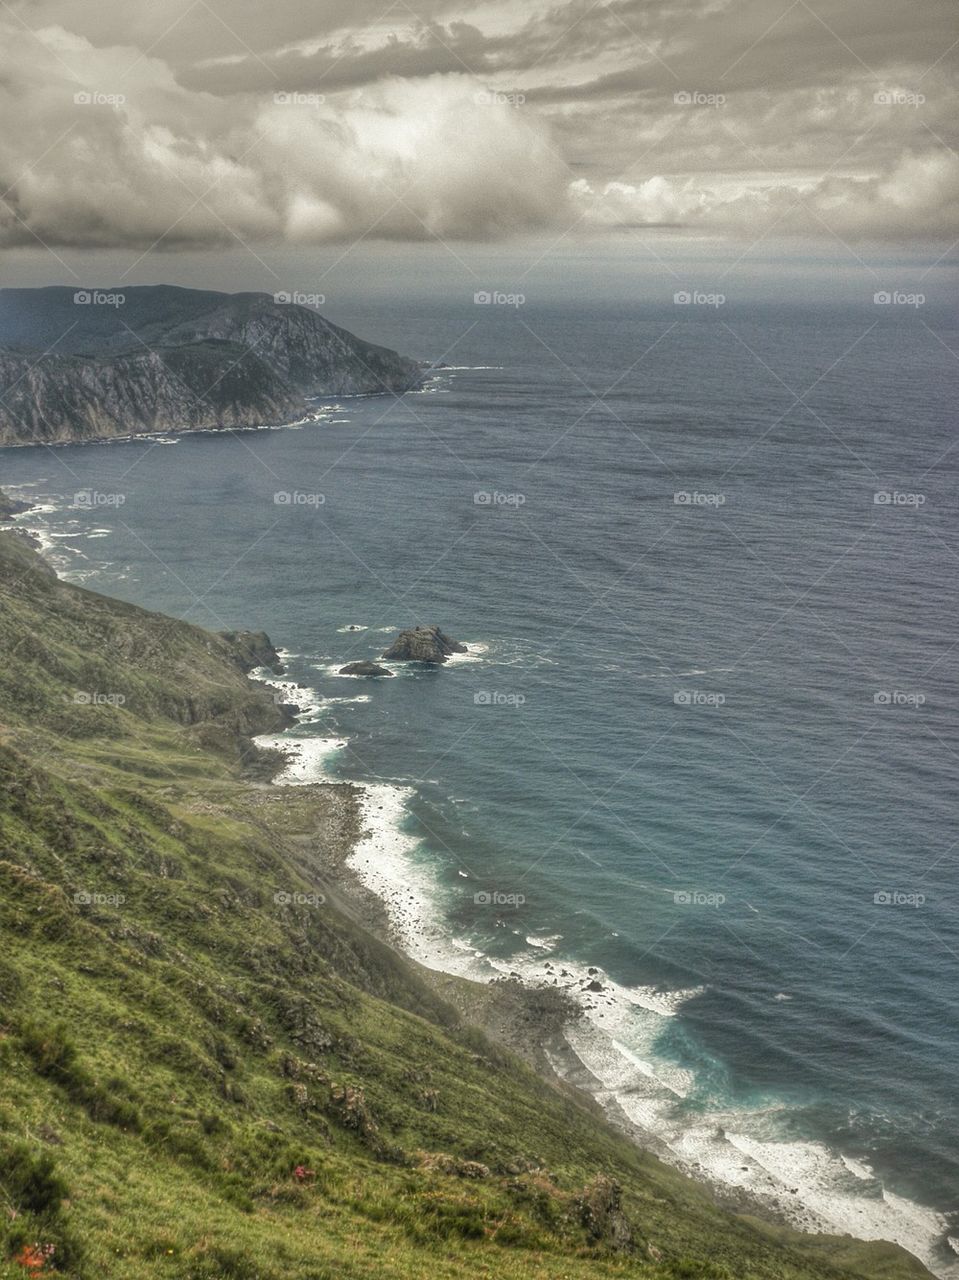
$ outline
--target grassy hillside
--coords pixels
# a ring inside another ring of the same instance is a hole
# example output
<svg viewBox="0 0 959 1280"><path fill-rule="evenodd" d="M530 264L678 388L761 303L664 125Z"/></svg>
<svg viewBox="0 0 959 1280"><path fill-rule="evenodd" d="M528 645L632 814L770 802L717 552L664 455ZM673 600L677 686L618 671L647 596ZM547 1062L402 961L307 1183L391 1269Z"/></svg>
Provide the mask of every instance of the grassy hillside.
<svg viewBox="0 0 959 1280"><path fill-rule="evenodd" d="M59 583L21 538L0 532L0 990L0 1276L53 1275L110 1280L303 1280L482 1277L501 1279L616 1277L812 1280L925 1276L922 1266L892 1246L796 1235L721 1213L702 1190L631 1146L595 1115L461 1021L408 963L362 929L328 874L357 823L353 793L348 787L269 788L267 763L250 748L246 735L282 726L285 712L242 673L262 644L251 637L222 637Z"/></svg>

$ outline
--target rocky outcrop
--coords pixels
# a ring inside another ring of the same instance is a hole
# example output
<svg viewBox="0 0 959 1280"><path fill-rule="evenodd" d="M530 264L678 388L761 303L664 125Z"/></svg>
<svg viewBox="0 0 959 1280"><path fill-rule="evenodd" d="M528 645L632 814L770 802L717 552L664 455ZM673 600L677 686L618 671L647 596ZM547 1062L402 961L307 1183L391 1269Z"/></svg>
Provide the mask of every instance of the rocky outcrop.
<svg viewBox="0 0 959 1280"><path fill-rule="evenodd" d="M357 661L346 665L339 670L340 675L367 677L391 677L394 673L379 664L371 661Z"/></svg>
<svg viewBox="0 0 959 1280"><path fill-rule="evenodd" d="M0 349L0 445L79 442L157 432L239 428L291 420L304 412L303 398L284 384L254 355L232 346L204 347L134 352L110 359L47 356L40 359Z"/></svg>
<svg viewBox="0 0 959 1280"><path fill-rule="evenodd" d="M629 1252L635 1247L632 1227L622 1209L622 1195L620 1185L601 1173L585 1188L579 1199L580 1216L582 1224L591 1239L619 1252Z"/></svg>
<svg viewBox="0 0 959 1280"><path fill-rule="evenodd" d="M261 631L228 631L219 633L222 637L233 649L237 663L246 674L259 667L266 667L278 675L282 675L284 671L279 655L267 634Z"/></svg>
<svg viewBox="0 0 959 1280"><path fill-rule="evenodd" d="M21 514L31 509L31 504L12 498L4 492L0 491L0 520L4 521L11 520L17 515Z"/></svg>
<svg viewBox="0 0 959 1280"><path fill-rule="evenodd" d="M315 310L261 294L230 294L154 286L78 293L124 299L120 305L76 304L74 289L0 290L0 444L61 443L160 432L239 428L289 421L309 415L311 397L403 392L421 384L424 366L391 350L371 344L329 322Z"/></svg>
<svg viewBox="0 0 959 1280"><path fill-rule="evenodd" d="M450 638L442 632L438 626L418 626L412 629L401 631L390 647L382 655L383 659L389 661L412 661L433 664L442 664L454 653L468 653L467 646Z"/></svg>
<svg viewBox="0 0 959 1280"><path fill-rule="evenodd" d="M448 1153L423 1151L418 1153L420 1168L466 1179L488 1179L491 1175L491 1169L483 1163L458 1157Z"/></svg>

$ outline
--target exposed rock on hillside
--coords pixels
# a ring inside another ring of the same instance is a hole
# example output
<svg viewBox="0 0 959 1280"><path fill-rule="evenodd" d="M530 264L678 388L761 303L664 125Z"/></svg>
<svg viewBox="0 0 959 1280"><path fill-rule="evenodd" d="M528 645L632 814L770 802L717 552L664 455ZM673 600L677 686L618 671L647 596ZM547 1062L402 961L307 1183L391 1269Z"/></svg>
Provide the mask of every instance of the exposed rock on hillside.
<svg viewBox="0 0 959 1280"><path fill-rule="evenodd" d="M259 667L267 667L279 676L284 670L278 653L267 634L261 631L247 631L227 631L219 633L233 648L238 662L244 672L249 672Z"/></svg>

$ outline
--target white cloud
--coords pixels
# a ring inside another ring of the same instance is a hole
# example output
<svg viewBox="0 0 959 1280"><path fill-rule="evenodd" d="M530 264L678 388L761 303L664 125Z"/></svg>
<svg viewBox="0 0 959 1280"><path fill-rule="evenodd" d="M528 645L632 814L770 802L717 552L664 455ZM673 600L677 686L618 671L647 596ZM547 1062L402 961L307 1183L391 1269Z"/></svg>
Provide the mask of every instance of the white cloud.
<svg viewBox="0 0 959 1280"><path fill-rule="evenodd" d="M59 29L42 31L40 45L25 33L7 30L0 76L0 104L5 126L0 145L0 190L8 191L0 211L0 242L82 246L123 245L147 248L160 238L165 247L273 239L304 244L354 238L368 232L384 238L486 238L546 225L563 210L567 172L535 116L505 103L477 103L478 83L461 74L384 80L368 88L323 99L318 95L291 95L292 101L276 101L274 95L245 95L228 101L179 86L164 63L123 47L97 49Z"/></svg>
<svg viewBox="0 0 959 1280"><path fill-rule="evenodd" d="M163 249L251 244L304 246L357 240L490 240L543 229L669 225L733 237L755 237L774 225L777 234L913 240L955 238L957 159L942 140L951 128L948 49L939 49L942 0L913 34L891 0L882 0L862 51L883 74L844 56L843 46L800 6L766 38L768 0L748 0L741 25L728 23L723 4L698 17L691 1L640 6L622 0L629 27L605 4L570 25L566 0L550 0L536 13L490 5L457 19L455 0L434 0L422 23L393 32L337 0L316 20L311 7L283 6L281 16L222 0L223 23L213 23L207 6L186 8L167 36L156 28L156 9L138 0L78 11L63 0L38 0L50 22L86 24L84 36L54 24L34 32L0 20L0 245ZM828 0L831 24L848 44L862 19L850 0ZM662 57L638 49L631 27ZM76 93L89 93L95 101L75 105ZM294 101L273 100L285 88Z"/></svg>
<svg viewBox="0 0 959 1280"><path fill-rule="evenodd" d="M901 157L881 173L868 177L833 176L785 180L767 178L746 182L738 178L707 181L656 176L638 184L615 182L601 185L579 180L572 191L587 224L605 228L680 225L736 236L759 236L772 227L781 235L831 235L843 239L908 239L946 236L954 229L959 190L959 157L947 152L930 151Z"/></svg>

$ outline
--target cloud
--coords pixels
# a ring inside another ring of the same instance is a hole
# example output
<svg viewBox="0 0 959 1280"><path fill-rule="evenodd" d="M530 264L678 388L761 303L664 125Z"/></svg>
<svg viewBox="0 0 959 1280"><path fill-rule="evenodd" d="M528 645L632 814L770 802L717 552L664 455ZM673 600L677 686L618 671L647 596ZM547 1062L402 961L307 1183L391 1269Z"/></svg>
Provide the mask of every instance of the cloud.
<svg viewBox="0 0 959 1280"><path fill-rule="evenodd" d="M404 80L392 77L362 90L330 97L286 91L227 100L180 86L167 64L127 47L96 48L59 28L41 31L39 45L24 33L6 32L0 98L6 128L0 143L0 243L75 246L183 247L262 241L302 244L348 241L365 234L388 239L488 239L548 225L564 210L568 173L536 117L487 94L479 83L459 74Z"/></svg>
<svg viewBox="0 0 959 1280"><path fill-rule="evenodd" d="M135 249L392 240L494 240L528 232L667 224L738 238L764 233L908 240L954 238L956 215L952 109L952 0L926 0L920 22L896 0L875 0L866 23L857 0L818 0L783 7L777 0L547 0L535 7L490 0L465 9L460 0L421 0L416 9L383 10L372 0L265 7L250 0L184 1L166 10L144 0L106 0L95 6L35 0L32 33L14 21L0 22L0 192L0 245Z"/></svg>
<svg viewBox="0 0 959 1280"><path fill-rule="evenodd" d="M813 181L757 181L753 186L734 180L711 184L655 176L639 184L615 182L596 188L584 179L573 184L573 195L580 205L584 223L609 229L680 226L728 235L757 237L774 228L780 235L832 237L838 240L939 238L953 233L959 192L959 157L938 151L902 157L884 173L870 178L826 177Z"/></svg>

